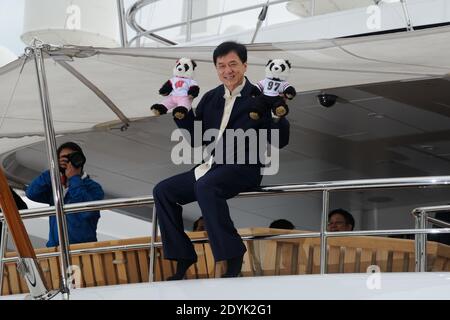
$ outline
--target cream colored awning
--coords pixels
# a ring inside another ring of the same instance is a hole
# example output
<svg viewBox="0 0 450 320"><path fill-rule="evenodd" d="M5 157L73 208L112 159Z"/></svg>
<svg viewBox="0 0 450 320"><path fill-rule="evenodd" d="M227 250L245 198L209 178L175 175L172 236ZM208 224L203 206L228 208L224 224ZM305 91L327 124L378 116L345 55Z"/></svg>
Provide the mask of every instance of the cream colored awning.
<svg viewBox="0 0 450 320"><path fill-rule="evenodd" d="M114 126L119 128L122 124L117 115L93 92L58 62L66 63L108 97L124 116L132 121L151 116L149 107L162 99L158 94L159 87L170 78L175 59L185 56L197 60L196 78L201 88L201 94L219 84L212 60L213 47L128 48L113 49L80 47L63 47L46 55L45 65L55 129L57 133L80 132ZM288 58L293 66L289 81L300 92L373 83L445 76L450 70L450 26L431 29L374 36L305 42L296 42L250 45L248 61L249 65L247 76L254 82L264 78L264 67L269 58ZM0 69L0 137L17 137L43 134L43 126L36 79L36 69L32 57L26 60L24 56ZM197 98L194 104L201 100Z"/></svg>

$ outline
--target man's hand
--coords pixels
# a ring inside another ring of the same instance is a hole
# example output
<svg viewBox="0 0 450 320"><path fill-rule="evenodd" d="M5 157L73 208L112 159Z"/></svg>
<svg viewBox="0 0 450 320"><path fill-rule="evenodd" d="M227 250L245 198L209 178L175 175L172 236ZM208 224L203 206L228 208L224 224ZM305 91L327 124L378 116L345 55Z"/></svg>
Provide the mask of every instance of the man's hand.
<svg viewBox="0 0 450 320"><path fill-rule="evenodd" d="M66 167L65 174L68 180L69 179L76 175L81 175L81 166L80 168L76 168L69 162L67 162Z"/></svg>
<svg viewBox="0 0 450 320"><path fill-rule="evenodd" d="M197 86L191 86L188 91L188 95L191 97L192 97L192 99L196 98L199 94L199 90L201 89Z"/></svg>
<svg viewBox="0 0 450 320"><path fill-rule="evenodd" d="M287 110L284 106L280 106L275 109L275 115L278 117L282 117L286 115L287 114Z"/></svg>
<svg viewBox="0 0 450 320"><path fill-rule="evenodd" d="M289 86L289 87L285 89L283 93L286 98L290 100L292 100L296 95L296 90L291 86Z"/></svg>

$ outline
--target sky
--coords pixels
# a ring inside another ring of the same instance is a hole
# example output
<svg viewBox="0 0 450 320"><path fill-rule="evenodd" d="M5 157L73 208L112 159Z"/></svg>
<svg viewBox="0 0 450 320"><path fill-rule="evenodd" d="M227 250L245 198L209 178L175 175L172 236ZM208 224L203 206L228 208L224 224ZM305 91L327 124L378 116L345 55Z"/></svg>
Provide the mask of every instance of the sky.
<svg viewBox="0 0 450 320"><path fill-rule="evenodd" d="M7 48L17 55L22 54L25 46L20 39L20 35L22 34L23 24L24 2L26 0L0 0L0 45Z"/></svg>
<svg viewBox="0 0 450 320"><path fill-rule="evenodd" d="M23 24L24 8L26 0L0 0L0 47L5 47L17 55L22 55L25 46L20 39L23 29ZM165 12L169 8L181 0L166 0L161 2L156 3L153 7L149 7L138 14L138 19L142 17L144 20L151 21L149 28L179 22L181 16L174 17L175 21L167 21L168 17L164 15L160 16L154 12ZM260 8L246 13L242 13L237 17L233 15L224 17L223 20L214 19L210 21L211 26L215 23L220 25L224 30L228 27L236 27L236 19L239 18L239 25L247 21L252 28L256 25L256 18ZM211 6L212 13L216 13L222 11L226 11L242 7L248 5L253 5L257 3L265 3L267 0L249 0L233 1L220 0L216 4ZM298 18L287 12L285 8L285 3L271 7L267 21L274 23ZM172 37L182 31L178 27L162 33ZM125 8L130 7L136 0L124 0ZM135 33L129 28L128 28L130 39ZM178 8L179 14L183 8ZM66 0L68 3L72 3Z"/></svg>

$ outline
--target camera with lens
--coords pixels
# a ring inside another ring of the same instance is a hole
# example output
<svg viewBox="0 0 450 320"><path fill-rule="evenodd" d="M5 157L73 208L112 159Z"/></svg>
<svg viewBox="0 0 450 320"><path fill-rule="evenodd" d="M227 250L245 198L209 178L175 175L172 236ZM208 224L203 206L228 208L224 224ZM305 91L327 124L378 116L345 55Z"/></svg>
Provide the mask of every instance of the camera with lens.
<svg viewBox="0 0 450 320"><path fill-rule="evenodd" d="M328 107L326 108L333 106L336 102L338 97L336 95L330 94L320 94L316 96L318 97L319 103L324 107Z"/></svg>
<svg viewBox="0 0 450 320"><path fill-rule="evenodd" d="M67 156L68 161L77 169L83 167L86 162L86 158L83 153L79 152L73 152Z"/></svg>

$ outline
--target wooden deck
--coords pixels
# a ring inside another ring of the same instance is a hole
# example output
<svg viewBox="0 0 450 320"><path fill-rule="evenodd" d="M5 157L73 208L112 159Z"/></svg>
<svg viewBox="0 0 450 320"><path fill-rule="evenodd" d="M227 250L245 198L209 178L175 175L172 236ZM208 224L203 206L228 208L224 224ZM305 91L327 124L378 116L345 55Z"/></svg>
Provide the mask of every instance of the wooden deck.
<svg viewBox="0 0 450 320"><path fill-rule="evenodd" d="M413 272L415 268L414 263L414 241L382 237L356 237L328 238L328 273L366 273L369 266L377 266L381 272ZM285 240L267 240L245 241L248 250L244 257L242 276L294 275L299 274L318 274L320 270L320 238L300 238ZM85 287L147 282L149 271L149 249L134 249L130 250L113 250L100 253L85 253L72 255L72 264L81 271L80 286ZM195 245L199 261L189 269L186 275L187 279L218 278L225 270L223 262L215 263L209 243L200 243ZM450 246L434 242L427 242L428 260L428 271L450 271ZM26 284L17 271L16 263L6 263L2 291L3 295L15 294L29 292ZM38 259L47 281L55 289L60 287L60 278L59 257ZM135 244L149 244L150 237L70 245L72 250ZM163 259L162 250L157 248L157 257L155 269L155 281L162 281L174 273L176 265L173 261ZM257 236L290 233L297 233L302 231L260 228L239 229L241 236L253 235ZM205 237L206 232L191 232L187 234L193 239ZM36 254L55 252L56 248L36 249ZM7 257L14 257L16 252L7 252Z"/></svg>

